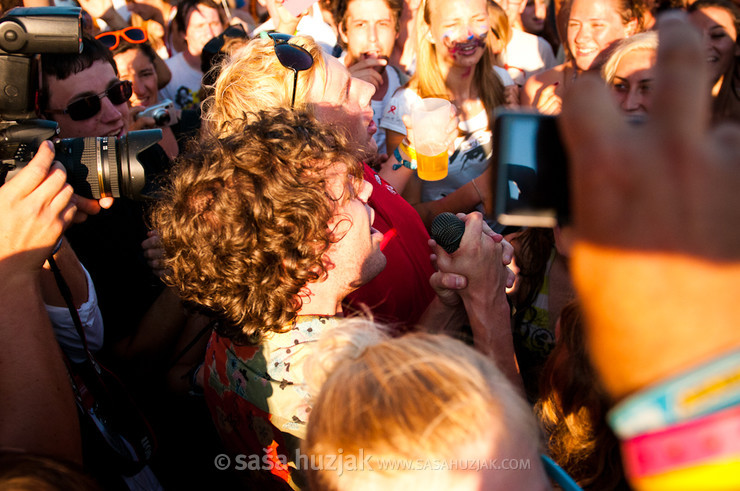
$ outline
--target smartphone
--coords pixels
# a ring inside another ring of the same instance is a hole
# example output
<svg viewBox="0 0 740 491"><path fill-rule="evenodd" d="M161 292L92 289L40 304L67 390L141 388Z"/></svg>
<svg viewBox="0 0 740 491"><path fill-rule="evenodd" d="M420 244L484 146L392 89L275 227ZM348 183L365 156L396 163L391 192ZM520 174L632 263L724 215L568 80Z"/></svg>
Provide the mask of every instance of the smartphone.
<svg viewBox="0 0 740 491"><path fill-rule="evenodd" d="M569 190L566 155L562 145L556 117L530 112L505 110L497 113L494 123L494 161L497 171L493 188L496 192L496 215L499 223L510 226L553 227L558 224L566 224L570 221Z"/></svg>

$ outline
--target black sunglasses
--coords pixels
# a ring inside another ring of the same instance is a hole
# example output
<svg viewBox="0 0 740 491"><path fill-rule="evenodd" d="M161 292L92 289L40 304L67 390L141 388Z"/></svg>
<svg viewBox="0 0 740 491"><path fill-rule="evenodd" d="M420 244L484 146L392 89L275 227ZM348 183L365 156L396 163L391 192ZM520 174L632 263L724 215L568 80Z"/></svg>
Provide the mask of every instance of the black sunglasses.
<svg viewBox="0 0 740 491"><path fill-rule="evenodd" d="M68 114L71 119L75 121L85 120L94 117L101 109L101 99L106 96L115 105L123 104L129 100L133 92L132 83L129 81L118 81L110 87L99 94L87 96L70 103L64 110L48 110L47 113L58 114Z"/></svg>
<svg viewBox="0 0 740 491"><path fill-rule="evenodd" d="M289 41L293 36L286 34L272 32L267 34L273 41L276 56L281 64L294 72L294 79L291 103L291 108L294 107L297 85L298 72L307 70L313 66L314 61L312 56L307 50L300 46L294 44L290 44Z"/></svg>

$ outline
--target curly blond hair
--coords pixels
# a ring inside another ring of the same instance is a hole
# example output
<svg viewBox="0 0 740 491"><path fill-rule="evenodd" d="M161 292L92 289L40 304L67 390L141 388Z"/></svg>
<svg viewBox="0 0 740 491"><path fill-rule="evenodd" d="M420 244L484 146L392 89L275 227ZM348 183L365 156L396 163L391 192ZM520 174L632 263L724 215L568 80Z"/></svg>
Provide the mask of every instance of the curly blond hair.
<svg viewBox="0 0 740 491"><path fill-rule="evenodd" d="M327 225L335 215L338 201L353 197L362 178L362 170L356 155L343 135L319 123L307 113L277 110L245 115L246 119L232 121L233 132L224 137L204 136L197 149L182 158L173 170L170 186L152 212L152 225L159 231L164 249L166 266L170 271L165 281L177 289L184 300L205 312L221 319L219 333L241 344L258 344L266 332L283 332L302 306L301 291L307 284L325 278L327 271L324 253L336 239ZM342 178L345 191L342 197L330 197L326 186Z"/></svg>

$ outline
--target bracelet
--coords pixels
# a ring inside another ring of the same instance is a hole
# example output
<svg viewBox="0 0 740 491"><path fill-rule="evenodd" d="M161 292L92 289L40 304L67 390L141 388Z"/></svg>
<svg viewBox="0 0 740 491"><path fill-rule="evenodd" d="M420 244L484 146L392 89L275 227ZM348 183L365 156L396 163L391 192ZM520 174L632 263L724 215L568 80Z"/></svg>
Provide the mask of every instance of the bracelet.
<svg viewBox="0 0 740 491"><path fill-rule="evenodd" d="M615 434L622 439L627 439L632 437L740 404L740 349L729 354L713 360L686 373L672 378L654 387L643 390L617 404L607 415L607 419Z"/></svg>
<svg viewBox="0 0 740 491"><path fill-rule="evenodd" d="M60 250L62 245L63 237L60 237L51 254L51 256L54 256Z"/></svg>
<svg viewBox="0 0 740 491"><path fill-rule="evenodd" d="M396 159L398 163L393 164L392 168L394 171L399 169L401 166L406 167L412 170L416 170L417 167L415 159L410 160L403 159L399 150L400 147L396 147L393 154Z"/></svg>
<svg viewBox="0 0 740 491"><path fill-rule="evenodd" d="M732 461L736 470L740 467L740 407L734 407L661 430L641 435L622 442L622 453L626 474L632 478L642 478L699 465ZM736 484L740 479L740 474L735 479Z"/></svg>

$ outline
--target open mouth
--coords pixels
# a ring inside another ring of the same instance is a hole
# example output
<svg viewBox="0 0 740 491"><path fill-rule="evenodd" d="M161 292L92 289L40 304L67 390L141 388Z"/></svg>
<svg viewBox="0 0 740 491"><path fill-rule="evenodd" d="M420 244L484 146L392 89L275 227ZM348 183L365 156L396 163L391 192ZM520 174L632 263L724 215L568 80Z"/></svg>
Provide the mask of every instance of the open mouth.
<svg viewBox="0 0 740 491"><path fill-rule="evenodd" d="M369 124L368 125L368 132L371 136L375 134L377 131L377 127L374 121L374 120L371 119Z"/></svg>

